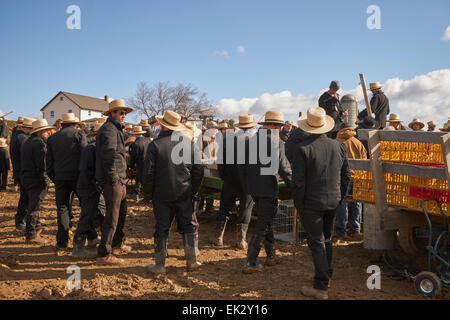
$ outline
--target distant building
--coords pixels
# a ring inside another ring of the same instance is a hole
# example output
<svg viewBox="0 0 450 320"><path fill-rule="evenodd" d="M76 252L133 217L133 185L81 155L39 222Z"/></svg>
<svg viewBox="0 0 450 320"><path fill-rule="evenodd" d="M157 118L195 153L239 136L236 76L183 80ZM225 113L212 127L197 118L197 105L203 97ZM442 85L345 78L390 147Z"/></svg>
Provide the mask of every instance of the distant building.
<svg viewBox="0 0 450 320"><path fill-rule="evenodd" d="M42 113L42 117L46 119L50 125L52 124L57 120L62 118L62 114L67 113L73 113L82 121L94 118L99 118L103 117L102 113L108 110L109 106L109 98L107 95L102 99L61 91L56 95L40 110Z"/></svg>

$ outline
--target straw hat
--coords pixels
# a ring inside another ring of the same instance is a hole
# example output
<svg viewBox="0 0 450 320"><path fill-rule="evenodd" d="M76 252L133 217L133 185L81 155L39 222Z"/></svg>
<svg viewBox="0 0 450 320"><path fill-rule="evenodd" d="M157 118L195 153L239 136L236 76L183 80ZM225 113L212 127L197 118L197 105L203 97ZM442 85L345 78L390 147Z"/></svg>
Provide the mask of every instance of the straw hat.
<svg viewBox="0 0 450 320"><path fill-rule="evenodd" d="M385 121L388 122L403 122L403 120L400 120L400 116L398 114L392 113L391 113L388 120Z"/></svg>
<svg viewBox="0 0 450 320"><path fill-rule="evenodd" d="M428 127L432 126L436 127L436 123L432 120L432 121L427 122Z"/></svg>
<svg viewBox="0 0 450 320"><path fill-rule="evenodd" d="M326 133L330 131L334 128L335 124L334 119L327 115L324 109L320 107L312 107L308 109L307 114L303 116L298 119L299 128L308 133L315 134L321 134Z"/></svg>
<svg viewBox="0 0 450 320"><path fill-rule="evenodd" d="M235 126L241 128L245 129L248 128L252 128L256 126L257 124L253 119L253 114L246 113L248 114L243 114L239 115L239 123L235 124Z"/></svg>
<svg viewBox="0 0 450 320"><path fill-rule="evenodd" d="M0 148L6 148L8 147L6 141L6 139L4 138L0 138Z"/></svg>
<svg viewBox="0 0 450 320"><path fill-rule="evenodd" d="M133 129L133 125L131 124L126 124L125 129L128 129L126 130L131 129L132 130Z"/></svg>
<svg viewBox="0 0 450 320"><path fill-rule="evenodd" d="M97 121L95 122L94 123L94 127L93 125L92 131L87 134L89 136L95 136L100 128L102 127L103 123L101 123Z"/></svg>
<svg viewBox="0 0 450 320"><path fill-rule="evenodd" d="M36 119L30 118L24 118L23 120L22 127L28 128L32 128L32 123L37 120Z"/></svg>
<svg viewBox="0 0 450 320"><path fill-rule="evenodd" d="M141 126L137 125L139 126L135 126L134 125L132 134L136 135L140 134L144 134L147 132L143 130Z"/></svg>
<svg viewBox="0 0 450 320"><path fill-rule="evenodd" d="M374 90L381 89L382 87L379 82L373 82L375 83L370 83L370 90Z"/></svg>
<svg viewBox="0 0 450 320"><path fill-rule="evenodd" d="M78 117L75 117L76 122L74 122L80 126L80 130L84 130L86 128L86 124L84 122L80 122Z"/></svg>
<svg viewBox="0 0 450 320"><path fill-rule="evenodd" d="M218 128L218 126L217 122L213 121L209 121L211 122L208 122L207 127L207 129Z"/></svg>
<svg viewBox="0 0 450 320"><path fill-rule="evenodd" d="M41 131L49 129L55 129L55 127L53 126L48 125L47 120L45 119L38 119L40 120L35 120L32 124L32 130L30 134L33 134L38 132Z"/></svg>
<svg viewBox="0 0 450 320"><path fill-rule="evenodd" d="M156 118L159 124L171 130L177 131L182 130L186 128L180 121L181 121L181 116L177 113L173 111L169 110L165 112L164 116L160 116L160 115L156 116Z"/></svg>
<svg viewBox="0 0 450 320"><path fill-rule="evenodd" d="M410 122L408 126L412 129L412 128L414 124L418 124L420 125L420 129L422 129L425 125L424 123L419 120L421 119L416 118L414 119L413 120L411 123Z"/></svg>
<svg viewBox="0 0 450 320"><path fill-rule="evenodd" d="M261 125L272 123L270 124L279 124L284 125L283 117L283 113L278 111L267 111L265 114L265 120L262 122L257 123Z"/></svg>
<svg viewBox="0 0 450 320"><path fill-rule="evenodd" d="M190 138L192 140L194 137L194 122L192 121L188 121L185 123L184 124L187 130L185 130L185 131Z"/></svg>
<svg viewBox="0 0 450 320"><path fill-rule="evenodd" d="M17 120L17 124L22 124L24 119L22 116L19 116Z"/></svg>
<svg viewBox="0 0 450 320"><path fill-rule="evenodd" d="M142 127L143 128L148 127L150 126L148 120L149 119L141 119L140 123L138 125Z"/></svg>
<svg viewBox="0 0 450 320"><path fill-rule="evenodd" d="M448 120L447 123L444 124L444 127L439 129L441 131L450 132L450 120Z"/></svg>
<svg viewBox="0 0 450 320"><path fill-rule="evenodd" d="M112 112L118 110L125 110L126 113L129 113L133 111L133 109L129 107L126 106L125 101L124 99L115 99L109 103L109 109L102 114L107 115L108 115Z"/></svg>
<svg viewBox="0 0 450 320"><path fill-rule="evenodd" d="M223 121L223 123L222 121L219 125L219 129L228 129L229 127L228 123Z"/></svg>
<svg viewBox="0 0 450 320"><path fill-rule="evenodd" d="M74 113L66 113L62 115L62 123L65 124L75 124L79 123L79 118L78 120Z"/></svg>

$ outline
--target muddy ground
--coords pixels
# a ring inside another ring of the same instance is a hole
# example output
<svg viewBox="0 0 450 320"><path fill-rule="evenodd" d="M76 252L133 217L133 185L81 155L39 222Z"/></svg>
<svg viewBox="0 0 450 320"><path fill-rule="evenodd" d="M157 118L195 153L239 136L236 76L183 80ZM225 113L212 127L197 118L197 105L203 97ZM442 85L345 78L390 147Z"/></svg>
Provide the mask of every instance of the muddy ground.
<svg viewBox="0 0 450 320"><path fill-rule="evenodd" d="M137 204L134 200L129 200L129 209L125 229L127 241L133 248L133 252L122 256L126 261L125 265L108 267L96 265L93 260L80 260L72 257L69 251L58 255L53 248L56 234L56 210L53 185L42 206L41 217L45 219L43 237L50 239L50 244L43 247L24 244L24 234L15 230L13 219L18 201L18 193L14 192L10 182L7 192L0 193L0 299L306 299L300 293L301 286L312 284L313 266L310 252L305 243L294 245L287 243L277 243L277 248L284 259L281 264L265 268L261 274L246 275L241 272L246 256L246 252L234 249L235 229L234 224L229 224L225 236L225 246L220 248L209 245L208 240L214 229L213 216L204 218L200 225L199 246L201 251L199 259L203 264L202 269L186 273L183 247L180 235L173 229L169 239L169 257L166 262L168 274L164 276L152 276L147 273L146 267L153 262L154 246L152 236L154 229L154 219L149 208ZM415 292L412 282L395 280L388 276L387 269L382 267L381 290L368 290L366 283L369 275L366 271L368 266L376 264L382 252L363 249L362 241L343 241L335 244L334 259L335 272L329 292L330 299L422 299ZM67 268L72 265L81 267L81 290L71 290L67 289ZM75 205L74 212L77 219L79 213L79 207ZM449 299L450 295L445 290L442 299ZM250 227L248 238L252 235L253 222ZM263 261L265 254L263 250L259 258Z"/></svg>

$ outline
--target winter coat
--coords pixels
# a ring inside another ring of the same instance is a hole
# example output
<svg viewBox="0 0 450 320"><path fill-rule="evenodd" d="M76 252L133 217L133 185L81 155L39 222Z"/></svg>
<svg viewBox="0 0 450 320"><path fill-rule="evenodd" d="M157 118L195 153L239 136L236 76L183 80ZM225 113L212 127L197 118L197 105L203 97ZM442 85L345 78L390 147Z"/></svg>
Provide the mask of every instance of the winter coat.
<svg viewBox="0 0 450 320"><path fill-rule="evenodd" d="M289 162L291 163L293 159L293 153L295 149L295 148L299 143L303 141L309 137L309 134L301 129L299 128L295 128L291 133L286 143L285 144L285 154Z"/></svg>
<svg viewBox="0 0 450 320"><path fill-rule="evenodd" d="M97 187L95 174L96 166L96 146L95 141L86 146L82 151L80 158L79 177L77 183L77 190L78 194L82 197L87 197L98 191Z"/></svg>
<svg viewBox="0 0 450 320"><path fill-rule="evenodd" d="M339 131L336 140L345 144L347 151L347 155L349 159L356 159L360 160L363 159L367 159L367 151L362 142L355 137L357 133L354 129L350 128L346 128Z"/></svg>
<svg viewBox="0 0 450 320"><path fill-rule="evenodd" d="M136 139L136 141L129 146L130 163L130 167L137 166L137 177L142 178L144 170L146 152L148 147L151 142L150 138L145 136L141 136Z"/></svg>
<svg viewBox="0 0 450 320"><path fill-rule="evenodd" d="M44 187L48 186L50 180L46 171L46 158L47 146L45 141L40 136L33 134L23 145L21 151L21 181L24 186L27 189L35 187Z"/></svg>
<svg viewBox="0 0 450 320"><path fill-rule="evenodd" d="M8 153L9 152L5 149L7 148L0 148L0 172L5 172L10 170L10 161Z"/></svg>
<svg viewBox="0 0 450 320"><path fill-rule="evenodd" d="M16 181L20 181L21 163L21 149L24 143L28 140L29 136L23 131L19 129L17 129L13 131L14 133L11 137L10 148L10 152L11 160L13 167L13 179Z"/></svg>

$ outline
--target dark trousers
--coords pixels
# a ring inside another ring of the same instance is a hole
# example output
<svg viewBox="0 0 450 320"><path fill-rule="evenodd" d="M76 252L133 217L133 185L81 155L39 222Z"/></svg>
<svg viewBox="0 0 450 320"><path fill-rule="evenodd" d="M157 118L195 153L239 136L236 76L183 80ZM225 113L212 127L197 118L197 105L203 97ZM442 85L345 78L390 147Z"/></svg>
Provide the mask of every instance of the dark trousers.
<svg viewBox="0 0 450 320"><path fill-rule="evenodd" d="M249 224L251 219L251 215L254 203L252 198L249 194L245 192L240 183L236 181L225 180L223 186L221 193L220 206L219 212L217 218L219 222L227 220L232 214L232 210L235 205L236 201L236 197L239 195L240 202L239 203L238 217L237 224Z"/></svg>
<svg viewBox="0 0 450 320"><path fill-rule="evenodd" d="M154 237L157 238L168 238L170 228L174 218L176 219L177 225L177 230L180 234L193 233L198 230L198 223L195 215L193 211L193 203L191 198L174 202L167 202L153 201L153 209L156 221Z"/></svg>
<svg viewBox="0 0 450 320"><path fill-rule="evenodd" d="M97 239L97 235L96 226L97 226L96 219L98 219L98 215L101 215L101 207L105 205L104 200L100 192L95 191L90 194L86 195L80 195L81 203L81 212L76 231L75 230L74 239L86 236L88 240L92 240Z"/></svg>
<svg viewBox="0 0 450 320"><path fill-rule="evenodd" d="M274 243L273 226L273 220L277 212L278 206L278 198L256 197L255 196L254 200L257 207L257 220L254 231L254 235L257 235L263 238L267 241L272 244Z"/></svg>
<svg viewBox="0 0 450 320"><path fill-rule="evenodd" d="M335 215L336 210L322 211L305 210L300 215L301 222L307 235L308 246L312 252L312 256L315 268L314 284L314 288L321 290L328 290L328 283L333 273L332 265L332 232Z"/></svg>
<svg viewBox="0 0 450 320"><path fill-rule="evenodd" d="M8 171L6 170L0 172L0 188L2 189L6 189L8 177Z"/></svg>
<svg viewBox="0 0 450 320"><path fill-rule="evenodd" d="M58 228L56 238L58 246L64 248L68 246L69 232L70 227L71 201L71 194L76 192L76 180L55 180L55 191L57 210L57 222Z"/></svg>
<svg viewBox="0 0 450 320"><path fill-rule="evenodd" d="M135 183L134 190L135 194L139 196L141 192L141 187L142 183L141 182L141 178L139 174L137 174L135 179Z"/></svg>
<svg viewBox="0 0 450 320"><path fill-rule="evenodd" d="M34 187L27 189L28 199L28 206L26 218L26 239L33 239L37 237L36 231L42 230L42 226L39 221L39 214L40 206L42 202L47 194L48 190L48 186L40 186L38 187Z"/></svg>
<svg viewBox="0 0 450 320"><path fill-rule="evenodd" d="M125 237L123 230L125 223L127 211L126 192L126 185L120 182L116 182L113 184L105 184L103 191L106 207L106 212L102 227L101 243L98 249L98 257L104 257L112 253L112 247L120 247Z"/></svg>
<svg viewBox="0 0 450 320"><path fill-rule="evenodd" d="M15 217L15 225L18 229L21 225L25 226L25 218L27 213L28 203L28 195L26 190L23 184L19 182L19 188L20 194L19 201L17 207L17 211Z"/></svg>

